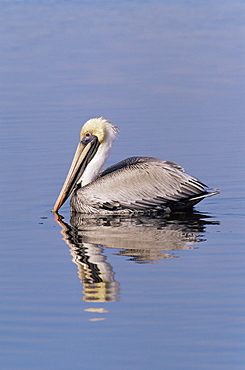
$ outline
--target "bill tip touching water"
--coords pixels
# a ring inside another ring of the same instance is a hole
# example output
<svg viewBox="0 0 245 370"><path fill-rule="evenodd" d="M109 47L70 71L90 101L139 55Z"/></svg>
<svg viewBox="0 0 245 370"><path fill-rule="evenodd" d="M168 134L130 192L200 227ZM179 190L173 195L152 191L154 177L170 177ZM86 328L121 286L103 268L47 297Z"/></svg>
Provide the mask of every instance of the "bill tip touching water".
<svg viewBox="0 0 245 370"><path fill-rule="evenodd" d="M178 211L186 211L205 198L219 193L219 190L210 188L197 179L187 174L181 166L173 162L150 157L131 157L100 171L108 156L114 140L118 132L118 128L102 117L89 119L83 126L80 135L80 139L70 168L62 188L52 211L57 212L71 194L71 211L87 214L130 214Z"/></svg>

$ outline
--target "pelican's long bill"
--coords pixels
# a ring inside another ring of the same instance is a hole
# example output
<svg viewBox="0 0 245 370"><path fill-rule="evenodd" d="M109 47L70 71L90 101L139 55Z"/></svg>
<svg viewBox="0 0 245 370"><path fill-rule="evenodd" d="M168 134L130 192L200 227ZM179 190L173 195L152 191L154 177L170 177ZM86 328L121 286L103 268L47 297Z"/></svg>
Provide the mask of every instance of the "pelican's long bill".
<svg viewBox="0 0 245 370"><path fill-rule="evenodd" d="M52 212L57 212L72 192L77 184L81 181L81 177L87 165L95 154L98 148L98 140L96 136L92 136L87 144L85 141L81 140L78 145L71 165L68 173L62 188L57 199Z"/></svg>

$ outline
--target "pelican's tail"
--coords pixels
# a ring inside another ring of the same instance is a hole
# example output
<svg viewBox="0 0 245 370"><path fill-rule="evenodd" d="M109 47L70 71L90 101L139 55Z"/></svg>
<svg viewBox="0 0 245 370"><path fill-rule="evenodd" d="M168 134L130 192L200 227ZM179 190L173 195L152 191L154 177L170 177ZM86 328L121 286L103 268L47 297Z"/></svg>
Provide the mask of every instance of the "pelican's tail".
<svg viewBox="0 0 245 370"><path fill-rule="evenodd" d="M194 197L189 199L189 201L195 201L197 200L198 202L203 199L207 197L209 197L220 193L220 190L219 189L207 188L205 193Z"/></svg>

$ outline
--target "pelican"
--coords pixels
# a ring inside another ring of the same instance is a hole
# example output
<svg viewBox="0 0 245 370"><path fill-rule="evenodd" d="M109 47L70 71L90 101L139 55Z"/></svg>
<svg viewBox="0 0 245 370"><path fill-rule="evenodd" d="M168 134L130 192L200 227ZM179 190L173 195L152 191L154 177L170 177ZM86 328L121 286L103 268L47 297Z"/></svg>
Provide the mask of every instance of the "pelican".
<svg viewBox="0 0 245 370"><path fill-rule="evenodd" d="M203 199L219 193L219 190L210 188L197 179L187 174L181 166L173 162L150 157L131 157L100 171L108 156L114 140L118 132L118 128L102 117L88 120L83 126L80 135L80 139L71 165L65 181L52 211L56 213L71 194L71 199L70 203L72 212L88 214L129 214L163 212L169 212L179 210L184 211L190 209Z"/></svg>

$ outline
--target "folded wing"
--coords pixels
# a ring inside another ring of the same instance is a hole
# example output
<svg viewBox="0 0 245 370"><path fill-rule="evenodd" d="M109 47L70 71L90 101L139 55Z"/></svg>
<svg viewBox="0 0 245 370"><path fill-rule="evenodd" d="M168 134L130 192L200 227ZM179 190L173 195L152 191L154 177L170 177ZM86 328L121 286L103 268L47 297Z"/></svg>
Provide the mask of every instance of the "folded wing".
<svg viewBox="0 0 245 370"><path fill-rule="evenodd" d="M137 211L161 210L167 207L173 209L181 209L191 207L205 197L217 194L217 190L211 189L197 179L185 173L183 168L176 164L176 163L148 157L131 157L120 162L102 171L97 179L93 182L77 190L74 196L79 202L79 209L86 204L92 209L114 211L126 210ZM75 205L75 198L72 203Z"/></svg>

